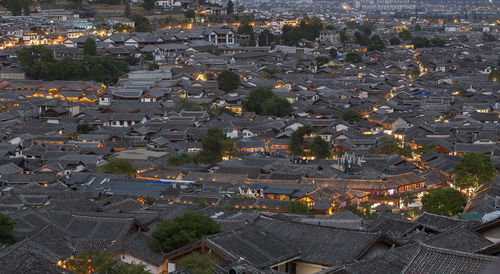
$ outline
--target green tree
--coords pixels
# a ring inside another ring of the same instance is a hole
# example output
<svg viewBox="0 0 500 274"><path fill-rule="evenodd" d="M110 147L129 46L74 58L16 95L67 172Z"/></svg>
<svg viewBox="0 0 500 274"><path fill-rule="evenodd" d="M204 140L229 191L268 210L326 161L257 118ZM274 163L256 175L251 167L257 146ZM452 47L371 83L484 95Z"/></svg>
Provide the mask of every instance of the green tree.
<svg viewBox="0 0 500 274"><path fill-rule="evenodd" d="M375 219L378 217L378 213L372 210L368 204L360 208L355 204L351 204L347 206L346 205L345 209L350 211L362 218Z"/></svg>
<svg viewBox="0 0 500 274"><path fill-rule="evenodd" d="M409 206L408 205L412 204L417 198L418 197L414 194L413 193L405 192L400 195L400 198L401 202L405 208Z"/></svg>
<svg viewBox="0 0 500 274"><path fill-rule="evenodd" d="M176 217L172 220L167 220L157 226L152 232L153 241L151 243L152 248L163 253L169 252L199 240L203 237L221 232L219 225L209 217L187 211L182 215Z"/></svg>
<svg viewBox="0 0 500 274"><path fill-rule="evenodd" d="M352 124L356 123L362 119L363 118L361 114L357 111L354 109L347 109L342 113L341 118L342 119Z"/></svg>
<svg viewBox="0 0 500 274"><path fill-rule="evenodd" d="M483 33L482 37L483 41L488 42L495 42L497 40L495 36L492 34L487 32L483 32Z"/></svg>
<svg viewBox="0 0 500 274"><path fill-rule="evenodd" d="M419 37L413 37L412 40L414 47L415 48L421 48L428 47L430 46L430 42L428 38L427 37L423 37L417 36Z"/></svg>
<svg viewBox="0 0 500 274"><path fill-rule="evenodd" d="M255 47L257 44L255 37L255 33L253 32L251 32L249 36L249 39L248 46Z"/></svg>
<svg viewBox="0 0 500 274"><path fill-rule="evenodd" d="M341 43L344 44L349 40L349 38L345 31L346 30L341 30L339 33L339 38Z"/></svg>
<svg viewBox="0 0 500 274"><path fill-rule="evenodd" d="M370 51L381 51L385 49L385 44L380 38L378 35L373 35L370 39L370 41L367 50Z"/></svg>
<svg viewBox="0 0 500 274"><path fill-rule="evenodd" d="M274 40L274 36L268 29L261 31L261 33L259 35L258 41L258 45L262 47L266 46L270 46Z"/></svg>
<svg viewBox="0 0 500 274"><path fill-rule="evenodd" d="M354 38L355 42L361 45L369 45L370 43L370 39L368 35L362 33L357 31L357 32L354 33Z"/></svg>
<svg viewBox="0 0 500 274"><path fill-rule="evenodd" d="M152 30L152 26L148 23L142 22L137 25L136 26L135 30L138 32L151 32Z"/></svg>
<svg viewBox="0 0 500 274"><path fill-rule="evenodd" d="M227 14L233 14L234 12L234 3L230 0L227 3L226 10L227 8Z"/></svg>
<svg viewBox="0 0 500 274"><path fill-rule="evenodd" d="M497 82L500 81L500 71L494 70L493 72L492 70L488 76L488 80L493 82Z"/></svg>
<svg viewBox="0 0 500 274"><path fill-rule="evenodd" d="M191 18L189 19L195 18L195 12L191 9L187 9L184 14L184 16L187 18Z"/></svg>
<svg viewBox="0 0 500 274"><path fill-rule="evenodd" d="M410 76L412 80L416 80L420 75L421 73L419 69L417 68L410 70L409 75Z"/></svg>
<svg viewBox="0 0 500 274"><path fill-rule="evenodd" d="M201 161L203 163L211 163L221 161L224 156L232 155L234 152L234 140L228 138L222 129L217 127L209 128L207 133L201 140L203 150L200 154L195 160Z"/></svg>
<svg viewBox="0 0 500 274"><path fill-rule="evenodd" d="M13 16L19 16L22 14L23 4L23 0L8 0L7 3L7 9L11 12Z"/></svg>
<svg viewBox="0 0 500 274"><path fill-rule="evenodd" d="M146 195L143 197L144 203L144 204L148 205L152 205L156 202L156 198L154 196L150 195Z"/></svg>
<svg viewBox="0 0 500 274"><path fill-rule="evenodd" d="M91 38L87 38L84 44L83 51L84 56L96 56L97 54L97 49L95 40Z"/></svg>
<svg viewBox="0 0 500 274"><path fill-rule="evenodd" d="M150 61L154 61L154 56L152 52L147 52L148 53L145 53L143 58L145 59L143 60Z"/></svg>
<svg viewBox="0 0 500 274"><path fill-rule="evenodd" d="M29 16L31 12L30 7L30 0L24 0L23 3L23 7L24 15ZM22 0L18 0L20 1Z"/></svg>
<svg viewBox="0 0 500 274"><path fill-rule="evenodd" d="M389 44L392 45L399 45L401 42L399 38L394 36L389 39Z"/></svg>
<svg viewBox="0 0 500 274"><path fill-rule="evenodd" d="M133 264L122 262L118 257L114 257L109 253L107 251L95 248L97 249L88 249L74 257L71 258L65 263L67 268L73 272L80 273L98 273L117 274L121 273L138 274L143 274L152 273L145 269L146 265L142 264Z"/></svg>
<svg viewBox="0 0 500 274"><path fill-rule="evenodd" d="M290 139L289 148L292 154L296 156L302 156L304 152L304 136L308 134L311 134L314 130L313 128L307 125L299 128L291 134Z"/></svg>
<svg viewBox="0 0 500 274"><path fill-rule="evenodd" d="M404 41L408 41L412 39L412 37L411 32L407 30L404 30L399 33L399 37Z"/></svg>
<svg viewBox="0 0 500 274"><path fill-rule="evenodd" d="M251 90L248 97L242 102L243 108L247 111L252 111L258 114L262 114L263 112L263 103L267 100L273 97L274 95L271 90L263 88L258 88Z"/></svg>
<svg viewBox="0 0 500 274"><path fill-rule="evenodd" d="M375 25L373 23L365 22L357 26L357 29L361 30L366 36L370 36L372 32L375 28Z"/></svg>
<svg viewBox="0 0 500 274"><path fill-rule="evenodd" d="M134 30L135 29L130 26L122 23L117 23L113 25L113 31L118 32L133 32Z"/></svg>
<svg viewBox="0 0 500 274"><path fill-rule="evenodd" d="M29 68L34 66L40 62L54 62L54 57L53 52L44 46L33 46L29 47L24 47L20 49L17 53L17 57L22 67Z"/></svg>
<svg viewBox="0 0 500 274"><path fill-rule="evenodd" d="M179 260L179 264L182 269L188 270L192 273L199 274L209 274L213 273L213 269L215 264L215 260L211 254L202 255L197 252L193 252Z"/></svg>
<svg viewBox="0 0 500 274"><path fill-rule="evenodd" d="M433 38L430 40L430 44L431 42L432 46L439 47L444 47L446 43L445 42L443 39L439 38Z"/></svg>
<svg viewBox="0 0 500 274"><path fill-rule="evenodd" d="M149 64L148 69L150 71L158 70L159 69L159 65L155 62L153 62Z"/></svg>
<svg viewBox="0 0 500 274"><path fill-rule="evenodd" d="M425 144L413 151L413 154L418 155L420 155L419 156L427 153L433 151L437 152L436 145L431 143L427 143L429 144Z"/></svg>
<svg viewBox="0 0 500 274"><path fill-rule="evenodd" d="M294 26L285 25L282 29L282 39L285 44L290 46L295 45L301 40L299 39L305 39L310 41L314 41L315 39L319 37L320 31L326 28L320 18L316 17L309 17L305 16L301 21L299 26L292 27Z"/></svg>
<svg viewBox="0 0 500 274"><path fill-rule="evenodd" d="M426 194L422 197L423 210L430 213L447 216L454 216L462 212L467 202L467 198L459 191L449 187L442 187L440 188L432 189Z"/></svg>
<svg viewBox="0 0 500 274"><path fill-rule="evenodd" d="M300 214L309 214L311 211L311 209L306 203L297 201L290 201L286 206L286 208L289 213Z"/></svg>
<svg viewBox="0 0 500 274"><path fill-rule="evenodd" d="M328 57L323 56L319 56L315 58L315 60L317 64L318 67L320 67L326 64L330 61Z"/></svg>
<svg viewBox="0 0 500 274"><path fill-rule="evenodd" d="M238 88L240 79L240 76L236 73L228 70L224 70L218 75L217 80L219 89L226 92L230 92Z"/></svg>
<svg viewBox="0 0 500 274"><path fill-rule="evenodd" d="M279 72L279 70L266 67L262 68L261 70L271 75L275 74Z"/></svg>
<svg viewBox="0 0 500 274"><path fill-rule="evenodd" d="M86 123L79 123L76 128L76 132L79 134L88 134L89 132L93 130L92 126Z"/></svg>
<svg viewBox="0 0 500 274"><path fill-rule="evenodd" d="M144 0L143 6L145 10L150 11L154 9L155 5L155 0Z"/></svg>
<svg viewBox="0 0 500 274"><path fill-rule="evenodd" d="M250 92L248 97L242 102L243 108L247 111L252 111L260 115L276 116L281 117L289 115L291 112L291 104L285 99L280 98L273 94L271 90L263 88L256 88Z"/></svg>
<svg viewBox="0 0 500 274"><path fill-rule="evenodd" d="M332 58L336 58L338 54L337 49L333 47L331 48L330 48L329 52L329 56Z"/></svg>
<svg viewBox="0 0 500 274"><path fill-rule="evenodd" d="M323 159L327 158L331 156L331 152L329 144L328 144L322 137L318 136L314 138L312 144L311 142L310 148L312 155L314 155L316 159Z"/></svg>
<svg viewBox="0 0 500 274"><path fill-rule="evenodd" d="M351 63L351 64L358 63L362 61L362 58L358 53L354 52L348 52L346 56L346 62Z"/></svg>
<svg viewBox="0 0 500 274"><path fill-rule="evenodd" d="M452 172L455 176L455 186L461 189L477 188L486 183L490 182L495 177L496 173L495 169L492 164L490 156L488 156L478 152L474 152L462 156L458 163L454 167Z"/></svg>
<svg viewBox="0 0 500 274"><path fill-rule="evenodd" d="M16 238L12 232L14 227L14 223L9 216L4 215L0 213L0 243L5 244L11 244L16 242Z"/></svg>
<svg viewBox="0 0 500 274"><path fill-rule="evenodd" d="M114 157L110 157L112 158L109 158L107 163L98 167L98 171L99 173L112 174L124 174L128 175L132 178L135 174L135 170L132 167L131 163L128 161L123 159L119 159Z"/></svg>
<svg viewBox="0 0 500 274"><path fill-rule="evenodd" d="M143 16L139 15L134 15L132 18L133 22L134 20L135 30L138 32L151 32L153 29L148 20L148 19Z"/></svg>
<svg viewBox="0 0 500 274"><path fill-rule="evenodd" d="M173 156L169 158L167 162L168 166L179 166L189 164L192 160L190 156L184 153L179 156Z"/></svg>
<svg viewBox="0 0 500 274"><path fill-rule="evenodd" d="M382 148L383 149L379 150L379 153L391 155L389 154L397 154L404 157L409 158L413 156L413 153L410 146L406 145L403 141L390 137L383 137L381 141Z"/></svg>
<svg viewBox="0 0 500 274"><path fill-rule="evenodd" d="M253 27L248 23L243 23L238 27L237 32L238 34L251 35L249 34L253 33Z"/></svg>
<svg viewBox="0 0 500 274"><path fill-rule="evenodd" d="M288 116L291 112L292 111L291 104L286 99L280 98L276 96L273 93L273 97L268 99L263 103L262 108L262 114L268 116L272 116L281 117Z"/></svg>

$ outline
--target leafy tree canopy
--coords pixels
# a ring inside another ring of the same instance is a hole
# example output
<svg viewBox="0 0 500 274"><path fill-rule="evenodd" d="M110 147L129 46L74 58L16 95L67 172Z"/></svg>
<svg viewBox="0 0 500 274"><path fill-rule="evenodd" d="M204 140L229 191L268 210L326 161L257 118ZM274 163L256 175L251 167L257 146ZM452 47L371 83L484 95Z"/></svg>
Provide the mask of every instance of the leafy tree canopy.
<svg viewBox="0 0 500 274"><path fill-rule="evenodd" d="M422 198L423 210L430 213L447 216L454 216L462 212L467 202L467 198L459 191L449 187L443 187L430 190L428 194L424 195Z"/></svg>
<svg viewBox="0 0 500 274"><path fill-rule="evenodd" d="M230 92L237 89L239 85L240 77L237 73L228 70L224 70L218 75L217 80L219 89L226 92Z"/></svg>
<svg viewBox="0 0 500 274"><path fill-rule="evenodd" d="M412 39L412 35L410 31L406 30L404 30L399 33L399 37L404 41L407 41Z"/></svg>
<svg viewBox="0 0 500 274"><path fill-rule="evenodd" d="M308 134L311 134L314 130L315 129L310 126L305 125L299 128L291 134L289 148L292 154L298 156L302 156L304 152L304 136Z"/></svg>
<svg viewBox="0 0 500 274"><path fill-rule="evenodd" d="M96 44L95 40L91 38L87 38L87 39L84 44L83 51L84 56L95 56L97 55L97 51Z"/></svg>
<svg viewBox="0 0 500 274"><path fill-rule="evenodd" d="M329 54L331 58L336 58L338 54L338 53L336 48L332 47L331 49L330 47Z"/></svg>
<svg viewBox="0 0 500 274"><path fill-rule="evenodd" d="M132 18L133 22L134 20L135 30L138 32L150 32L154 29L153 28L148 20L148 19L143 16L139 15L134 15Z"/></svg>
<svg viewBox="0 0 500 274"><path fill-rule="evenodd" d="M301 21L299 25L294 27L293 26L285 25L282 29L282 39L285 44L292 46L297 44L301 39L305 39L310 41L314 41L315 39L319 37L320 31L325 29L326 27L319 17L309 17L305 16Z"/></svg>
<svg viewBox="0 0 500 274"><path fill-rule="evenodd" d="M330 157L331 155L330 145L322 138L322 137L318 136L314 138L312 144L311 142L310 148L312 155L314 155L316 159L324 159Z"/></svg>
<svg viewBox="0 0 500 274"><path fill-rule="evenodd" d="M237 32L238 34L242 34L251 35L249 34L253 33L253 27L248 23L243 23L238 27Z"/></svg>
<svg viewBox="0 0 500 274"><path fill-rule="evenodd" d="M144 9L148 10L146 11L152 11L155 6L155 0L144 0L143 5Z"/></svg>
<svg viewBox="0 0 500 274"><path fill-rule="evenodd" d="M408 207L408 205L412 204L417 198L417 196L415 194L406 192L400 195L400 199L404 207Z"/></svg>
<svg viewBox="0 0 500 274"><path fill-rule="evenodd" d="M227 3L226 7L227 11L227 14L233 14L234 12L234 3L230 0Z"/></svg>
<svg viewBox="0 0 500 274"><path fill-rule="evenodd" d="M179 261L179 265L184 269L188 270L192 273L201 274L209 274L213 273L213 269L214 267L215 261L211 254L200 255L197 251L184 257Z"/></svg>
<svg viewBox="0 0 500 274"><path fill-rule="evenodd" d="M348 53L347 53L345 61L352 64L361 62L362 60L362 58L358 53L354 52L350 52Z"/></svg>
<svg viewBox="0 0 500 274"><path fill-rule="evenodd" d="M360 217L365 218L371 219L375 219L378 217L378 213L372 210L369 205L366 205L360 209L356 204L351 204L345 207L346 210L349 210Z"/></svg>
<svg viewBox="0 0 500 274"><path fill-rule="evenodd" d="M189 164L192 160L192 158L188 155L184 153L178 156L173 156L169 158L167 162L168 166L179 166Z"/></svg>
<svg viewBox="0 0 500 274"><path fill-rule="evenodd" d="M12 232L14 227L14 223L9 216L4 215L0 213L0 243L5 244L11 244L16 242L16 238Z"/></svg>
<svg viewBox="0 0 500 274"><path fill-rule="evenodd" d="M331 60L327 57L325 56L319 56L315 58L316 62L318 66L319 67L320 67L328 63Z"/></svg>
<svg viewBox="0 0 500 274"><path fill-rule="evenodd" d="M78 134L87 134L91 131L93 130L92 126L86 123L79 123L76 129Z"/></svg>
<svg viewBox="0 0 500 274"><path fill-rule="evenodd" d="M342 114L341 118L346 121L352 124L353 124L359 121L363 118L361 114L357 111L353 109L346 109Z"/></svg>
<svg viewBox="0 0 500 274"><path fill-rule="evenodd" d="M384 154L397 154L404 157L408 158L412 157L412 152L411 147L407 145L402 141L401 140L390 137L385 137L383 138L382 139L382 148L377 152Z"/></svg>
<svg viewBox="0 0 500 274"><path fill-rule="evenodd" d="M228 138L224 132L221 128L216 127L214 128L210 128L205 136L201 140L203 151L194 157L195 162L206 163L208 164L216 162L221 161L224 156L230 155L234 153L234 140Z"/></svg>
<svg viewBox="0 0 500 274"><path fill-rule="evenodd" d="M106 251L99 249L89 249L68 260L65 264L66 268L77 273L98 273L117 274L121 273L138 274L147 274L152 273L145 269L147 265L141 264L133 264L122 262L116 257Z"/></svg>
<svg viewBox="0 0 500 274"><path fill-rule="evenodd" d="M78 61L67 58L62 60L55 60L52 51L43 46L35 46L33 47L25 47L18 51L18 59L20 63L27 71L28 76L33 79L50 81L55 80L91 80L99 82L104 82L107 84L116 82L121 76L129 72L130 69L126 60L116 59L110 56L101 57L91 56L86 56L83 61Z"/></svg>
<svg viewBox="0 0 500 274"><path fill-rule="evenodd" d="M113 30L117 32L133 32L134 30L135 29L130 26L122 23L117 23L113 25Z"/></svg>
<svg viewBox="0 0 500 274"><path fill-rule="evenodd" d="M263 47L266 46L271 46L274 41L274 36L268 29L261 31L260 35L259 33L258 42L259 46Z"/></svg>
<svg viewBox="0 0 500 274"><path fill-rule="evenodd" d="M252 111L260 115L272 116L276 116L281 117L289 115L291 112L291 104L285 99L280 98L274 94L273 94L271 90L263 88L257 88L251 91L247 99L243 101L243 108L247 111Z"/></svg>
<svg viewBox="0 0 500 274"><path fill-rule="evenodd" d="M135 171L132 167L131 163L129 161L112 157L113 158L109 158L107 163L103 165L98 167L98 171L99 173L112 174L125 174L131 177L135 176Z"/></svg>
<svg viewBox="0 0 500 274"><path fill-rule="evenodd" d="M489 81L498 82L500 81L500 71L496 70L493 71L492 70L488 76L488 79ZM500 63L500 58L499 61Z"/></svg>
<svg viewBox="0 0 500 274"><path fill-rule="evenodd" d="M151 245L155 250L163 252L169 252L201 239L202 237L222 232L219 225L209 217L190 212L185 212L184 214L176 217L172 220L167 220L157 226L152 232L153 242L152 240Z"/></svg>
<svg viewBox="0 0 500 274"><path fill-rule="evenodd" d="M309 214L311 211L311 209L306 203L297 201L290 201L286 206L286 208L289 213L300 214Z"/></svg>
<svg viewBox="0 0 500 274"><path fill-rule="evenodd" d="M495 36L492 34L487 32L483 32L483 36L482 37L483 41L488 42L495 42L497 40Z"/></svg>
<svg viewBox="0 0 500 274"><path fill-rule="evenodd" d="M485 155L477 152L473 152L466 155L462 156L460 160L454 167L452 172L455 176L455 185L460 188L477 188L486 183L492 181L496 174L495 168L492 165L490 156Z"/></svg>
<svg viewBox="0 0 500 274"><path fill-rule="evenodd" d="M390 38L389 41L390 45L399 45L401 42L399 38L394 36Z"/></svg>

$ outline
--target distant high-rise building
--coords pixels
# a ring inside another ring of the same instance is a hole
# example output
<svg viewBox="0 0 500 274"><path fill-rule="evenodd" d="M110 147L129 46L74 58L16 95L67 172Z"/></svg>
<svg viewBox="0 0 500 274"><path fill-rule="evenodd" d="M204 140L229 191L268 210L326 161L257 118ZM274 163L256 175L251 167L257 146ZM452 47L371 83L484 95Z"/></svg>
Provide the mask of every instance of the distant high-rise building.
<svg viewBox="0 0 500 274"><path fill-rule="evenodd" d="M395 11L402 10L414 10L416 7L415 2L410 0L353 0L353 7L358 9L367 10Z"/></svg>

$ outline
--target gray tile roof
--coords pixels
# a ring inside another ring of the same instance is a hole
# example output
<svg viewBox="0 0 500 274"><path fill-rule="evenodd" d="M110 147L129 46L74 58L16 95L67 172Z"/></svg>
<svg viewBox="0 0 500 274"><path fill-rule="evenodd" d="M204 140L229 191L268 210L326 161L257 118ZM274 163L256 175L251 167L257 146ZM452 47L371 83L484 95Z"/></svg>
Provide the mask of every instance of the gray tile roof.
<svg viewBox="0 0 500 274"><path fill-rule="evenodd" d="M498 260L497 257L475 254L462 252L446 249L436 248L421 244L418 251L401 273L407 274L416 273L414 274L427 273L443 274L454 273L480 273L490 264Z"/></svg>
<svg viewBox="0 0 500 274"><path fill-rule="evenodd" d="M296 247L300 252L300 261L332 266L339 265L359 259L363 254L370 247L381 237L379 233L335 228L319 226L289 221L280 220L272 217L262 216L256 220L256 224L264 230L273 233L278 237Z"/></svg>

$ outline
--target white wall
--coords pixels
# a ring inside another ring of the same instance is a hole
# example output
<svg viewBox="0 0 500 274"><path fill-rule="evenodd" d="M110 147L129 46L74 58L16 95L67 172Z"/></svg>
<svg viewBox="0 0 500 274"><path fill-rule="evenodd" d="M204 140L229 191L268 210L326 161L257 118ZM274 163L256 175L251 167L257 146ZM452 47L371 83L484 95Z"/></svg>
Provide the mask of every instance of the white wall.
<svg viewBox="0 0 500 274"><path fill-rule="evenodd" d="M296 263L296 273L299 274L310 274L318 272L323 270L327 268L317 265L305 263L298 262L294 262Z"/></svg>
<svg viewBox="0 0 500 274"><path fill-rule="evenodd" d="M167 269L163 269L163 266L156 266L146 262L140 259L135 257L128 254L120 254L119 257L123 262L137 264L141 263L146 265L146 270L149 271L154 274L158 274L161 273Z"/></svg>

